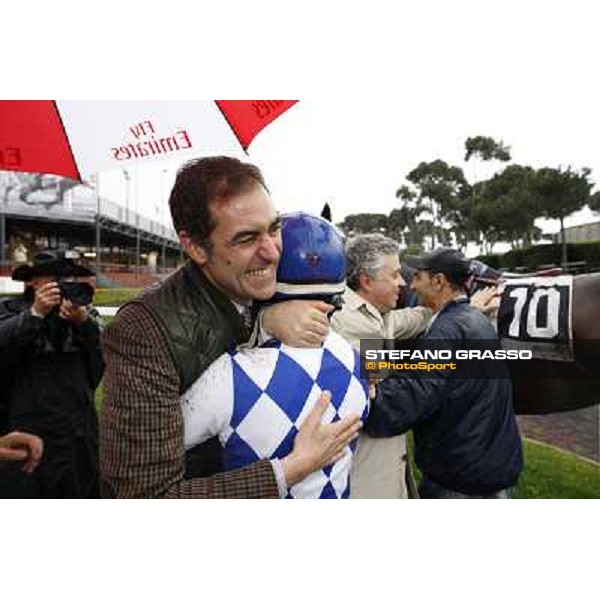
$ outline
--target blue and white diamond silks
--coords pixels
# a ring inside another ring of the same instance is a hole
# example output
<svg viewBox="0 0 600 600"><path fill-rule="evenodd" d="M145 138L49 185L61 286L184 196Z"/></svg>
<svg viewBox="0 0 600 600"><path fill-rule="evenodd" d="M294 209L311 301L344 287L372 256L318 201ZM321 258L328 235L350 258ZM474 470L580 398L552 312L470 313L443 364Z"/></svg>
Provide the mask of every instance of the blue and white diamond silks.
<svg viewBox="0 0 600 600"><path fill-rule="evenodd" d="M323 422L330 423L355 412L365 419L368 411L368 395L366 382L360 379L359 356L349 343L332 331L320 349L293 348L274 340L256 348L246 348L222 355L186 392L181 399L184 422L185 444L186 450L217 435L223 447L223 459L226 470L242 467L260 459L282 458L291 452L299 428L315 404L321 392L328 389L331 393L331 402L323 418ZM294 498L346 498L349 494L348 480L355 446L355 441L346 449L343 457L333 465L317 471L291 488L287 497Z"/></svg>

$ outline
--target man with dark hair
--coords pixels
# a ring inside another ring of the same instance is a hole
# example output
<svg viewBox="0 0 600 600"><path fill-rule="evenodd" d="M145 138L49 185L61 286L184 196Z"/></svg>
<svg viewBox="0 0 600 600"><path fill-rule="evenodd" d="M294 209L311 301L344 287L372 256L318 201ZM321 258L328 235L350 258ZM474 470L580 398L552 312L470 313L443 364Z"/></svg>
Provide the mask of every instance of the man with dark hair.
<svg viewBox="0 0 600 600"><path fill-rule="evenodd" d="M373 437L384 437L397 435L412 428L414 432L416 462L424 475L418 491L422 498L506 498L517 481L522 468L522 449L512 404L512 385L505 365L498 361L492 361L478 379L460 377L451 370L436 371L434 377L405 377L401 379L386 379L377 386L377 393L364 429ZM407 264L417 270L410 287L418 294L421 302L433 311L433 317L424 335L416 341L415 348L432 348L432 340L441 348L462 349L477 340L487 340L490 345L499 348L497 334L488 320L481 312L471 307L464 293L464 285L469 276L469 262L456 250L442 247L422 257L406 257Z"/></svg>
<svg viewBox="0 0 600 600"><path fill-rule="evenodd" d="M332 327L358 348L361 340L381 340L381 348L393 349L396 340L412 339L424 331L432 317L432 310L424 306L411 308L397 308L399 295L406 284L401 274L398 242L381 234L360 234L349 239L346 245L348 268L347 285L342 310L335 313L332 318ZM353 466L351 491L353 498L403 499L417 496L408 458L406 438L405 434L384 438L375 438L361 432ZM489 290L479 292L471 298L471 305L484 312L492 294Z"/></svg>
<svg viewBox="0 0 600 600"><path fill-rule="evenodd" d="M302 425L315 405L319 403L320 391L330 390L330 405L318 416L328 422L339 422L341 417L353 413L365 416L368 408L367 382L360 379L360 362L358 353L338 334L331 331L320 348L293 348L273 338L264 340L256 347L239 347L220 356L182 396L186 448L217 435L222 446L225 468L231 469L252 463L262 458L283 458L290 452ZM336 307L345 287L346 263L342 237L334 226L324 219L300 212L283 216L282 224L282 253L278 268L276 294L270 302L285 302L290 299L318 298ZM349 475L355 444L353 442L334 466L328 465L312 473L294 485L280 489L280 496L288 498L347 498L349 494Z"/></svg>
<svg viewBox="0 0 600 600"><path fill-rule="evenodd" d="M210 159L202 159L202 169L195 168L182 169L175 182L169 200L174 227L177 232L184 230L201 246L210 246L209 236L216 224L214 217L209 208L209 203L222 201L257 187L263 188L268 194L268 190L260 170L254 165L224 157L215 157Z"/></svg>
<svg viewBox="0 0 600 600"><path fill-rule="evenodd" d="M91 270L67 257L64 252L49 250L35 255L33 265L22 265L13 270L12 279L25 282L25 293L20 297L0 300L0 363L3 375L3 397L0 404L5 404L6 416L5 432L14 430L39 436L44 441L45 451L39 466L33 474L27 476L16 467L0 471L0 496L15 498L97 498L99 494L98 457L98 424L93 394L101 379L104 367L100 349L100 327L97 314L91 306L94 292Z"/></svg>
<svg viewBox="0 0 600 600"><path fill-rule="evenodd" d="M257 168L232 158L214 157L190 162L179 171L170 199L173 220L189 262L163 282L151 288L123 308L106 331L103 344L107 365L104 401L101 418L101 489L105 497L174 497L219 498L280 497L280 489L288 488L339 456L356 432L358 416L323 426L319 418L307 419L291 453L282 459L260 460L243 468L224 472L220 445L214 437L186 453L180 396L229 347L249 340L254 301L266 301L275 293L276 271L281 249L280 220ZM265 331L294 346L319 346L328 330L327 313L333 309L321 301L294 301L266 309L261 322ZM320 417L325 399L313 411Z"/></svg>

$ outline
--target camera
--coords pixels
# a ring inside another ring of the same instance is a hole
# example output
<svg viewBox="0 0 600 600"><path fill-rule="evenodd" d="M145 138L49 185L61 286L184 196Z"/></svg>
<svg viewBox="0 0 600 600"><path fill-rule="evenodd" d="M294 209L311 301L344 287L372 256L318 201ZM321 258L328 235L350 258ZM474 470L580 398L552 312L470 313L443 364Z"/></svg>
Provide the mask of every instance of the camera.
<svg viewBox="0 0 600 600"><path fill-rule="evenodd" d="M90 284L83 282L76 282L64 280L58 280L58 284L62 298L70 301L72 304L80 306L86 306L92 303L94 293L94 289Z"/></svg>

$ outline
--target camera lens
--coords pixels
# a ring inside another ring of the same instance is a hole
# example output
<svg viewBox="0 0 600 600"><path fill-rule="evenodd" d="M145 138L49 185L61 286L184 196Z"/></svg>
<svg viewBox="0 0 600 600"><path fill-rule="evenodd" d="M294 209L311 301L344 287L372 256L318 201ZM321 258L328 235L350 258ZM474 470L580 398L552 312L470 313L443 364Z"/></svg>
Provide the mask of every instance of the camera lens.
<svg viewBox="0 0 600 600"><path fill-rule="evenodd" d="M94 289L90 284L83 282L60 281L59 286L62 297L72 302L74 305L85 306L91 303L94 295Z"/></svg>

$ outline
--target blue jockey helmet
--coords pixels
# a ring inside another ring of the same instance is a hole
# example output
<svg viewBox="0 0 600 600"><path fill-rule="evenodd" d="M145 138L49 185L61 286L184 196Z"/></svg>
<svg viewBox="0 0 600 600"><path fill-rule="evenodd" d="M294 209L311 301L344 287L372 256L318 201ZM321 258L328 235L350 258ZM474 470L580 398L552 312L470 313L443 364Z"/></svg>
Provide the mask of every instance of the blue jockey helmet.
<svg viewBox="0 0 600 600"><path fill-rule="evenodd" d="M315 298L330 297L342 294L345 288L346 261L343 237L334 225L325 219L302 212L298 212L282 216L282 251L277 273L277 282L275 299L298 298Z"/></svg>

